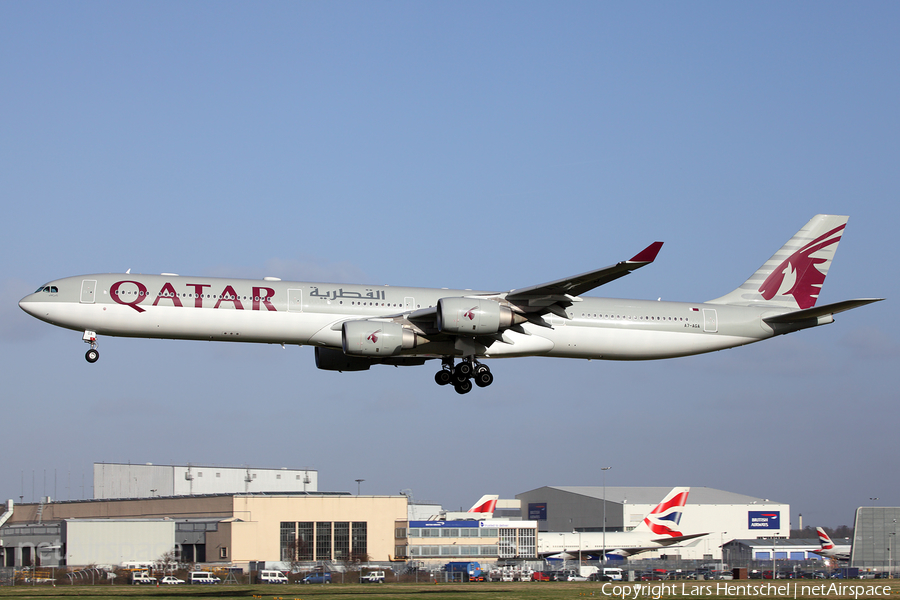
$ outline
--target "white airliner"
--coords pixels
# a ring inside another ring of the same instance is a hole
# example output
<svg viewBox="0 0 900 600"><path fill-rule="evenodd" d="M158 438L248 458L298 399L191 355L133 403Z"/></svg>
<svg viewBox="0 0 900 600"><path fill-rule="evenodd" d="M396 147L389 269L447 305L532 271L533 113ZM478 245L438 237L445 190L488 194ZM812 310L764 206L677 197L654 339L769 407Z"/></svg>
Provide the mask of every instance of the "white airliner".
<svg viewBox="0 0 900 600"><path fill-rule="evenodd" d="M821 549L813 552L827 558L834 559L840 561L850 561L851 545L847 544L837 545L833 542L823 528L817 526L816 530L819 538Z"/></svg>
<svg viewBox="0 0 900 600"><path fill-rule="evenodd" d="M679 529L682 511L689 494L690 487L676 487L651 511L637 527L627 532L540 532L538 543L538 555L550 558L573 558L579 553L596 553L606 558L613 556L623 557L676 545L709 534L703 533L683 534Z"/></svg>
<svg viewBox="0 0 900 600"><path fill-rule="evenodd" d="M739 288L715 300L690 303L584 297L587 292L653 262L663 243L655 242L630 259L611 266L551 282L503 292L296 282L269 278L254 280L163 275L103 274L70 277L49 282L18 302L23 310L47 323L83 332L83 340L91 345L85 356L91 364L98 359L97 338L101 335L131 337L312 345L319 369L342 371L368 370L372 365L419 365L430 359L441 359L443 368L434 375L438 385L452 384L459 394L492 384L493 374L479 359L530 356L618 360L664 359L721 350L832 322L834 314L880 300L876 298L849 300L817 307L816 301L847 222L847 216L817 215Z"/></svg>

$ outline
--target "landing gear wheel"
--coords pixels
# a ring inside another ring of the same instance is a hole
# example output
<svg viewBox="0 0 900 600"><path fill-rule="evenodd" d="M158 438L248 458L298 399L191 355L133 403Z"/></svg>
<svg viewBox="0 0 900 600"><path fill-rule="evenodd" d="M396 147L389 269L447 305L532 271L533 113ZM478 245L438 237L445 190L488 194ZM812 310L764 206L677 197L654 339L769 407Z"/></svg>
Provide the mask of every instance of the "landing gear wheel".
<svg viewBox="0 0 900 600"><path fill-rule="evenodd" d="M476 375L486 372L490 372L490 370L486 365L479 363L477 363L474 371Z"/></svg>
<svg viewBox="0 0 900 600"><path fill-rule="evenodd" d="M446 369L442 369L436 373L434 377L436 384L443 386L449 384L453 378L452 372Z"/></svg>
<svg viewBox="0 0 900 600"><path fill-rule="evenodd" d="M485 387L489 386L493 382L494 378L488 369L476 373L474 377L475 384L481 387Z"/></svg>
<svg viewBox="0 0 900 600"><path fill-rule="evenodd" d="M99 353L96 349L92 348L87 351L85 355L85 359L90 363L95 363L99 358Z"/></svg>
<svg viewBox="0 0 900 600"><path fill-rule="evenodd" d="M471 380L467 379L463 381L456 383L454 387L457 393L461 394L465 394L469 392L473 389L473 385Z"/></svg>
<svg viewBox="0 0 900 600"><path fill-rule="evenodd" d="M473 370L473 366L470 362L466 361L461 361L454 370L454 375L458 378L463 378L467 379L472 376Z"/></svg>

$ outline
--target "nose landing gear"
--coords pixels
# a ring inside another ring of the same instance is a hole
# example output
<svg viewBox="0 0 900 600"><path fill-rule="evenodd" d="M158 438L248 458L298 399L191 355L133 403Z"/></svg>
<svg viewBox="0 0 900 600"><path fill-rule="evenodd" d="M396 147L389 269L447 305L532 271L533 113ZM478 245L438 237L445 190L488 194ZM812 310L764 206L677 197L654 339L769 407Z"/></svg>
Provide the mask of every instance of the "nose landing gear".
<svg viewBox="0 0 900 600"><path fill-rule="evenodd" d="M99 351L97 350L96 333L92 331L85 331L83 337L83 341L90 344L90 349L85 354L85 359L90 363L95 363L99 358Z"/></svg>
<svg viewBox="0 0 900 600"><path fill-rule="evenodd" d="M480 387L486 387L492 384L494 378L487 366L470 357L464 359L454 367L454 358L445 356L441 370L435 374L435 382L440 385L452 384L457 393L462 394L470 392L473 388L473 383Z"/></svg>

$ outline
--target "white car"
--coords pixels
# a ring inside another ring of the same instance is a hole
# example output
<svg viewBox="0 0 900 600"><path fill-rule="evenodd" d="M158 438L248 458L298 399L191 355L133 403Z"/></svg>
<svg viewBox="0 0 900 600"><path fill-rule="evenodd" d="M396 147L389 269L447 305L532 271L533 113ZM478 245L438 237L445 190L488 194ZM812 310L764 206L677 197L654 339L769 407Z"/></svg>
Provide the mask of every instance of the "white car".
<svg viewBox="0 0 900 600"><path fill-rule="evenodd" d="M172 576L164 576L160 582L161 584L176 585L185 583L185 581L176 577Z"/></svg>

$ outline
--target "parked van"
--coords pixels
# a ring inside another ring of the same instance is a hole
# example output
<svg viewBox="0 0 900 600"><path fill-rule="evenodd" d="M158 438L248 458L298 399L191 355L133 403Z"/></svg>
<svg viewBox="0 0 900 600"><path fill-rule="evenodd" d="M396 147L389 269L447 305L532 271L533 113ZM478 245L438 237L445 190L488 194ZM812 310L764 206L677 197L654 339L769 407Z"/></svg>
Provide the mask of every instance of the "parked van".
<svg viewBox="0 0 900 600"><path fill-rule="evenodd" d="M258 575L258 582L266 584L270 583L275 584L288 584L288 579L282 572L275 570L261 570Z"/></svg>
<svg viewBox="0 0 900 600"><path fill-rule="evenodd" d="M142 584L157 585L157 578L153 577L146 571L140 571L132 574L132 583L136 585Z"/></svg>
<svg viewBox="0 0 900 600"><path fill-rule="evenodd" d="M190 575L189 582L192 584L216 584L221 583L221 579L209 572L191 572Z"/></svg>
<svg viewBox="0 0 900 600"><path fill-rule="evenodd" d="M360 583L385 583L385 571L371 571L360 578Z"/></svg>
<svg viewBox="0 0 900 600"><path fill-rule="evenodd" d="M303 583L308 584L330 584L332 581L331 573L327 572L320 572L316 573L312 573L306 576L302 581Z"/></svg>

